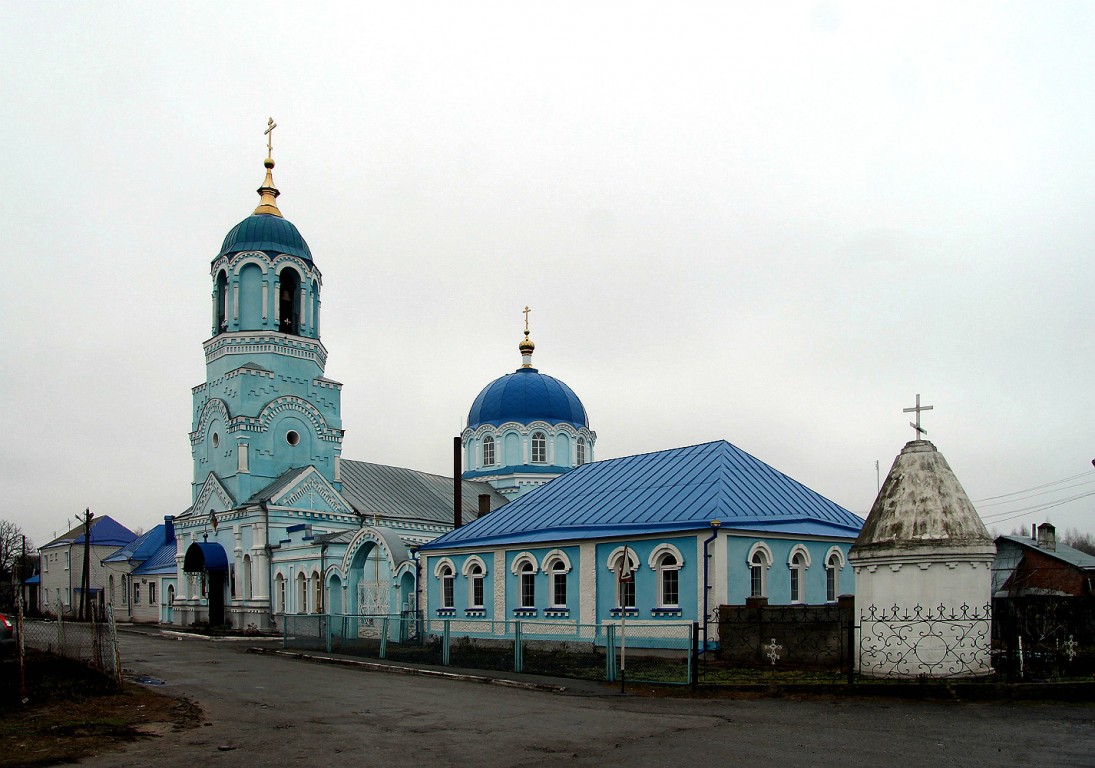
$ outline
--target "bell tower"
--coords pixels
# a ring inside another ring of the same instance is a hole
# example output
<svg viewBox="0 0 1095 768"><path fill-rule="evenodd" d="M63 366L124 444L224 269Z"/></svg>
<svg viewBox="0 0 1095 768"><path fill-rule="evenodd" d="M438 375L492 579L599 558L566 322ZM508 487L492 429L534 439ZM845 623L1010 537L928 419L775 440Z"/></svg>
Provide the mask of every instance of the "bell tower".
<svg viewBox="0 0 1095 768"><path fill-rule="evenodd" d="M264 181L257 191L261 199L255 210L228 233L211 265L212 291L212 335L204 344L207 380L193 389L193 424L190 436L193 459L193 492L195 498L212 472L238 505L291 469L313 466L339 489L337 460L341 452L341 384L324 377L327 352L320 339L320 292L323 279L308 246L296 227L283 216L276 202L280 194L273 180L272 138L276 122L268 120Z"/></svg>

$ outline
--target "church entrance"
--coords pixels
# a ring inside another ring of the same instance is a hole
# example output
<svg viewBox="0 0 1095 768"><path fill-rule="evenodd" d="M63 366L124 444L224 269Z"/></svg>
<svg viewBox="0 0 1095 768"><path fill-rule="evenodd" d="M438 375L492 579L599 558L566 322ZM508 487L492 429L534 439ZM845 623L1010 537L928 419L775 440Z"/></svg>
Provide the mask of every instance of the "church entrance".
<svg viewBox="0 0 1095 768"><path fill-rule="evenodd" d="M385 554L375 543L366 541L362 544L360 549L354 554L349 575L351 588L349 592L355 601L353 608L358 617L358 637L363 638L379 638L385 617L392 613L391 601L393 585L391 567Z"/></svg>
<svg viewBox="0 0 1095 768"><path fill-rule="evenodd" d="M228 573L228 561L226 553L219 543L195 542L186 550L183 571L189 574L203 574L207 584L208 623L212 626L222 626L225 622L225 586Z"/></svg>

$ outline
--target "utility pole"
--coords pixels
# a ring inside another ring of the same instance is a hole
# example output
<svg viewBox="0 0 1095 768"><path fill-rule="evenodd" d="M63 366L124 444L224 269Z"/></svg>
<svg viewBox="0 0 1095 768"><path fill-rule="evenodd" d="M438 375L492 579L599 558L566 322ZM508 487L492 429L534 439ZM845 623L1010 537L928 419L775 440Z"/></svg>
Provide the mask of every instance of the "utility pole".
<svg viewBox="0 0 1095 768"><path fill-rule="evenodd" d="M90 593L90 536L91 522L94 516L88 507L85 511L85 536L83 571L82 580L82 588L83 592L82 596L79 619L83 620L91 620L91 615L92 605Z"/></svg>

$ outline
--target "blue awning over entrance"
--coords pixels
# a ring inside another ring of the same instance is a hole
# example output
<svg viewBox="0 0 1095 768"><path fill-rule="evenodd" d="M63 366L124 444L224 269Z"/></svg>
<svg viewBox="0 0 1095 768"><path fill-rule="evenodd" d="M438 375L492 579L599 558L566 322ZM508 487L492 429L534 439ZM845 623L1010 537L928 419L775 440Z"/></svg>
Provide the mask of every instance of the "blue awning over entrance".
<svg viewBox="0 0 1095 768"><path fill-rule="evenodd" d="M183 571L189 573L199 573L203 571L228 571L228 559L225 551L220 544L205 542L194 542L186 551L184 562Z"/></svg>

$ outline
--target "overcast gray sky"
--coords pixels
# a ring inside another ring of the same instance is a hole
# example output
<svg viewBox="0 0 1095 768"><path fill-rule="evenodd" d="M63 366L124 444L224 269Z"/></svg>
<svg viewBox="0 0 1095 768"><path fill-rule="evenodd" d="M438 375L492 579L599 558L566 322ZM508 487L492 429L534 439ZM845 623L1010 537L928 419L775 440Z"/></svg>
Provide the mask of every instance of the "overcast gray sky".
<svg viewBox="0 0 1095 768"><path fill-rule="evenodd" d="M304 234L324 275L322 332L330 377L343 382L344 457L450 473L451 442L480 388L518 365L524 306L530 304L536 367L569 383L587 406L601 459L724 438L863 516L874 502L877 459L883 476L913 431L901 410L923 394L925 426L974 501L1033 489L976 506L1000 532L1036 521L1094 531L1092 497L1095 481L1091 396L1095 368L1091 316L1095 266L1095 6L1091 3L531 3L32 3L0 1L0 142L5 150L0 195L4 266L0 468L4 510L41 545L86 507L144 529L190 505L190 388L204 381L203 343L210 329L210 263L227 231L257 206L268 116L277 119L274 146L280 209Z"/></svg>

